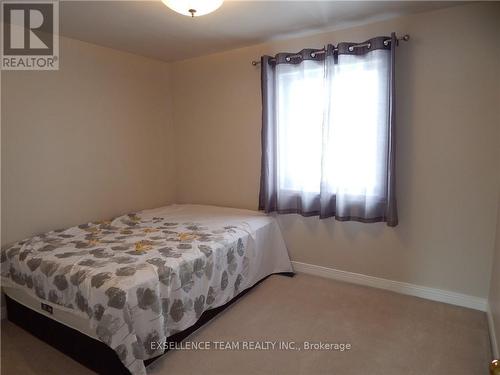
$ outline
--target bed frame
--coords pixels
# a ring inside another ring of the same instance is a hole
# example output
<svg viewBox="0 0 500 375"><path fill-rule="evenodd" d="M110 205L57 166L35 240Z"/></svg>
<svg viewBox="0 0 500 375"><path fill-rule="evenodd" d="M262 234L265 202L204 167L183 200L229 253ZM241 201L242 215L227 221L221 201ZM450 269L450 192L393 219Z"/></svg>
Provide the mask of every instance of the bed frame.
<svg viewBox="0 0 500 375"><path fill-rule="evenodd" d="M113 350L105 344L63 324L49 318L25 306L6 296L7 316L8 320L29 332L36 337L62 352L86 367L100 374L111 374L115 375L130 374ZM250 288L243 291L226 304L216 308L205 311L194 325L181 332L167 338L167 342L180 342L192 333L205 324L271 275L269 275ZM146 367L161 356L143 361ZM278 274L290 277L294 276L294 272L286 272Z"/></svg>

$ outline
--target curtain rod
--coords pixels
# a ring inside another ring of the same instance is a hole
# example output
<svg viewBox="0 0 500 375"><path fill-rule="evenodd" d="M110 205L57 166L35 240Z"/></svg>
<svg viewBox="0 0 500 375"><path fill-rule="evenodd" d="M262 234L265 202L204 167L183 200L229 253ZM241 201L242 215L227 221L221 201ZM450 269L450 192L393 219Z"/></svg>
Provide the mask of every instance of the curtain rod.
<svg viewBox="0 0 500 375"><path fill-rule="evenodd" d="M396 39L399 41L409 41L410 37L410 35L406 34L402 37ZM261 63L260 61L254 60L250 63L254 66L260 65ZM359 44L351 47L354 48L362 47L366 46L366 43L361 43ZM326 49L324 48L315 52L317 54L322 54L326 52ZM337 48L333 49L336 50L337 50ZM385 40L384 43L386 42ZM296 55L291 55L294 56Z"/></svg>

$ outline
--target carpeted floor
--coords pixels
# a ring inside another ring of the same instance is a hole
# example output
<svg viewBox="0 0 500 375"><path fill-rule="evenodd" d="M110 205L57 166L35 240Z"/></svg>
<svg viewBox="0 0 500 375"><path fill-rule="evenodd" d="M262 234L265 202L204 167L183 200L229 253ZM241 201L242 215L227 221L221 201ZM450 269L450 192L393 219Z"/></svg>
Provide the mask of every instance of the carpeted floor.
<svg viewBox="0 0 500 375"><path fill-rule="evenodd" d="M213 348L219 344L219 350L178 350L169 352L148 368L148 374L208 374L319 374L358 375L362 374L399 375L476 375L485 374L491 357L486 316L481 312L365 287L304 275L293 277L273 276L262 283L207 325L193 334L187 342L206 342ZM2 322L1 374L90 374L90 371L8 322ZM261 341L295 342L295 347L303 350L249 350L221 350L227 343L235 345L255 345ZM305 341L314 342L351 344L351 349L343 351L325 350L304 350Z"/></svg>

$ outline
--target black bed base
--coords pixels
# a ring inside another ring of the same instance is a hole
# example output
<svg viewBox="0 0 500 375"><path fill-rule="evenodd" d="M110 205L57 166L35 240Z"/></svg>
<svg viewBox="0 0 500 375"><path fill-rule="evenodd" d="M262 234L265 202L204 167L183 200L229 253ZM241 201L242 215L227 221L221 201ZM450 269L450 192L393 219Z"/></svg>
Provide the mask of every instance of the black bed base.
<svg viewBox="0 0 500 375"><path fill-rule="evenodd" d="M100 374L130 374L113 350L105 344L61 323L47 317L25 306L6 296L6 303L8 320L24 329L33 335L90 369ZM261 282L267 278L266 277L250 288L243 291L230 301L224 305L204 312L196 323L185 330L167 338L167 342L180 342L196 330L205 324L236 301ZM161 356L143 361L146 367ZM294 272L286 272L278 274L290 277L294 276Z"/></svg>

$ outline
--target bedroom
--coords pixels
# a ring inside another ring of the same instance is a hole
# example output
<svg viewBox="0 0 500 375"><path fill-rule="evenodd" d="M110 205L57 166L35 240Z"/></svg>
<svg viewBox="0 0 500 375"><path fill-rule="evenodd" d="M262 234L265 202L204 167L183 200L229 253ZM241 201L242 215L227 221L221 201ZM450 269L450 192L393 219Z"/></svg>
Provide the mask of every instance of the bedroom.
<svg viewBox="0 0 500 375"><path fill-rule="evenodd" d="M214 373L360 374L366 371L383 374L488 374L498 355L500 328L500 73L500 4L496 2L416 2L225 1L209 14L181 15L160 1L51 1L52 33L38 32L48 9L23 7L30 2L2 2L2 33L2 37L1 115L2 373ZM341 176L358 185L370 178L381 183L384 199L363 210L328 182ZM31 51L39 66L15 50L37 39L51 47L51 56ZM328 138L324 124L356 126ZM333 105L350 108L339 115ZM301 193L289 197L290 185ZM277 182L274 173L288 177ZM132 322L116 328L115 322Z"/></svg>

